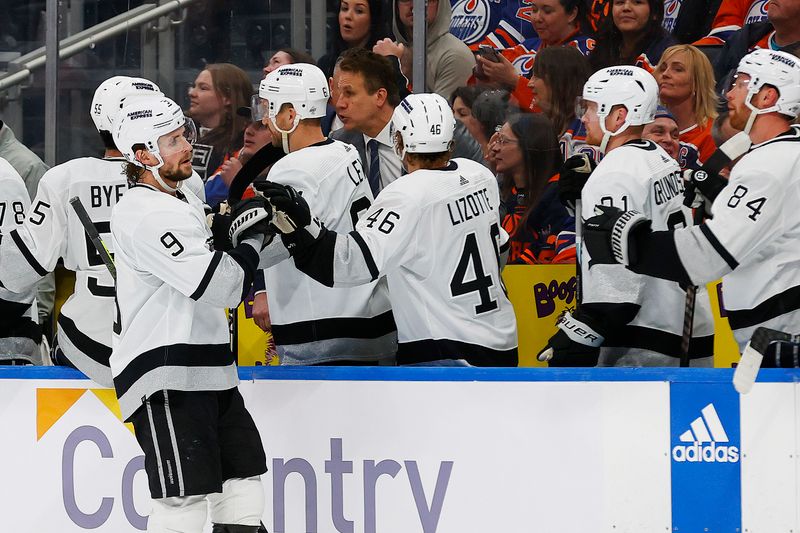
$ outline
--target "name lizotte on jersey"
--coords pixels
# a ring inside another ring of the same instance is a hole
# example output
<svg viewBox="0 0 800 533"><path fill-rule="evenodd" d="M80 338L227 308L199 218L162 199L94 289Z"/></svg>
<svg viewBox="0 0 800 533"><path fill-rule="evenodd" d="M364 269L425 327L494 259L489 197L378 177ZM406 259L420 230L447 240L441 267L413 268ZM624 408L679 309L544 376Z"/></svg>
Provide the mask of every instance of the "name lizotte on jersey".
<svg viewBox="0 0 800 533"><path fill-rule="evenodd" d="M450 217L451 224L455 226L461 223L472 219L492 210L491 201L490 203L487 187L480 190L469 193L452 201L447 203L447 207Z"/></svg>

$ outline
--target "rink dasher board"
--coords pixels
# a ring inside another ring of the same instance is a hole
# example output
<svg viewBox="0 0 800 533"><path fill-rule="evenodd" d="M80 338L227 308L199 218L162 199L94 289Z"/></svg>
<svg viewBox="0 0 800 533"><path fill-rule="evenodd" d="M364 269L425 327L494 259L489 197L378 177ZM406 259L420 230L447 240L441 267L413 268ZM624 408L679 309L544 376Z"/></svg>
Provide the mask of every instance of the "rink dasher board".
<svg viewBox="0 0 800 533"><path fill-rule="evenodd" d="M800 373L783 370L763 371L752 394L740 398L729 383L733 372L719 369L567 369L317 368L240 368L242 392L262 434L270 470L263 478L266 489L265 523L271 532L317 531L322 532L577 532L712 531L786 532L799 530ZM120 422L111 390L97 388L77 372L56 368L0 368L0 412L7 430L0 441L4 479L0 506L11 531L139 531L145 527L149 504L141 453L129 427Z"/></svg>

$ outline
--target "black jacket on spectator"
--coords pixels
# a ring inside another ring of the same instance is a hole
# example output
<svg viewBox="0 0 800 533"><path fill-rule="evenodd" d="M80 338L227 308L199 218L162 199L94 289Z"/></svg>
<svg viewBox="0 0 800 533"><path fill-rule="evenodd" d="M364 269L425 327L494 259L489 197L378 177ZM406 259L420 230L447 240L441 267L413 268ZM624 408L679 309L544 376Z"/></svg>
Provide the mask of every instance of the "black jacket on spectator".
<svg viewBox="0 0 800 533"><path fill-rule="evenodd" d="M716 88L719 95L724 91L729 83L729 74L737 68L740 61L760 40L774 30L771 22L766 21L746 25L731 35L722 49L714 63L714 72L717 83Z"/></svg>

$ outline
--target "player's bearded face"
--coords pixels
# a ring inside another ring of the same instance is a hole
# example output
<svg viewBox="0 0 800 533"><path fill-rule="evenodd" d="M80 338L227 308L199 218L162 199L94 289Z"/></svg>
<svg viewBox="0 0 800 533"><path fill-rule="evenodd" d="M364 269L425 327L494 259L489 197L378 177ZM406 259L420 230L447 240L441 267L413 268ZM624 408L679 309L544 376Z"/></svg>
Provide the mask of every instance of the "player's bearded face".
<svg viewBox="0 0 800 533"><path fill-rule="evenodd" d="M749 75L739 73L734 77L726 96L730 122L731 127L737 130L743 130L752 111L746 106L745 101L747 97L750 79Z"/></svg>
<svg viewBox="0 0 800 533"><path fill-rule="evenodd" d="M586 131L586 142L590 145L598 146L602 143L603 133L599 123L599 118L597 114L597 104L594 102L585 102L585 109L582 115L581 120L585 127Z"/></svg>
<svg viewBox="0 0 800 533"><path fill-rule="evenodd" d="M167 179L175 182L184 180L190 177L192 173L192 146L190 142L184 135L183 127L174 132L161 137L158 141L160 154L164 162L163 166L159 169L159 173L163 179Z"/></svg>

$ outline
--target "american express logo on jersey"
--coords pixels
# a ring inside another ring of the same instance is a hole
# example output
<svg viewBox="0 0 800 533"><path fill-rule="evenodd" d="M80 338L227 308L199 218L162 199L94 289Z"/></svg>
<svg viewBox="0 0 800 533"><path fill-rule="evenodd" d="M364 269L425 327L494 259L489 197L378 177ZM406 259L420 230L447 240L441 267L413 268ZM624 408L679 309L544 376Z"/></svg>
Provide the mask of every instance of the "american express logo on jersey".
<svg viewBox="0 0 800 533"><path fill-rule="evenodd" d="M670 389L670 444L672 480L673 528L678 531L737 531L741 526L741 429L739 396L729 384L723 383L712 385L704 383L672 383Z"/></svg>

